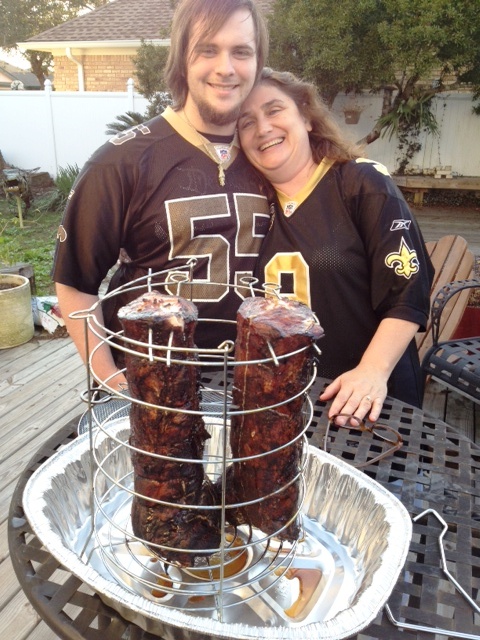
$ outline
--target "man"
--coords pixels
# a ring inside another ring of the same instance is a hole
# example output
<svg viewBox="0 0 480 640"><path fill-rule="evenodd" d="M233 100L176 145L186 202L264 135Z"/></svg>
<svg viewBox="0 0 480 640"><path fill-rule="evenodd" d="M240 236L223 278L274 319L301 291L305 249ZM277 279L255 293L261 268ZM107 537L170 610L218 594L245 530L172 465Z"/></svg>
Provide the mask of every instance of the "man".
<svg viewBox="0 0 480 640"><path fill-rule="evenodd" d="M194 258L193 277L200 282L192 287L192 298L199 308L200 317L234 319L242 294L232 286L253 273L254 263L269 223L268 207L262 183L241 153L235 134L236 122L241 105L251 89L267 55L266 29L253 0L184 0L178 5L172 24L171 47L165 73L175 104L160 116L127 132L117 135L99 149L85 165L72 190L59 233L53 274L60 306L67 328L83 360L97 344L93 366L96 377L115 386L125 381L116 366L112 352L102 341L104 325L111 331L119 331L117 310L146 289L105 298L101 306L97 304L100 284L120 255L123 259L110 284L109 291L151 272L179 269ZM197 342L200 347L215 347L232 334L231 326L199 322ZM68 317L71 313L94 306L99 329L89 333L89 348L87 352L83 323ZM177 286L172 284L166 291L176 294ZM190 287L184 295L190 297Z"/></svg>

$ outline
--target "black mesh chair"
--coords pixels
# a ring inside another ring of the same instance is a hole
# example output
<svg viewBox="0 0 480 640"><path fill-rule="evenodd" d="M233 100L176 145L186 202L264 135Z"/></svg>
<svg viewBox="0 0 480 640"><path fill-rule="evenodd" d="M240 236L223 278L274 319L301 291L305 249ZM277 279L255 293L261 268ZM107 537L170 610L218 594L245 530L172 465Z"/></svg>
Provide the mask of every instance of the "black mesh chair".
<svg viewBox="0 0 480 640"><path fill-rule="evenodd" d="M480 402L480 336L443 341L439 341L440 332L442 325L442 314L455 303L455 298L462 290L480 288L480 279L475 278L466 280L455 281L444 286L440 289L433 301L431 311L431 328L433 341L432 345L427 351L422 361L422 369L426 377L430 377L446 387L446 391L443 418L446 422L448 391L452 390L471 400L474 404L474 435L476 428L476 404ZM480 325L477 331L480 335Z"/></svg>

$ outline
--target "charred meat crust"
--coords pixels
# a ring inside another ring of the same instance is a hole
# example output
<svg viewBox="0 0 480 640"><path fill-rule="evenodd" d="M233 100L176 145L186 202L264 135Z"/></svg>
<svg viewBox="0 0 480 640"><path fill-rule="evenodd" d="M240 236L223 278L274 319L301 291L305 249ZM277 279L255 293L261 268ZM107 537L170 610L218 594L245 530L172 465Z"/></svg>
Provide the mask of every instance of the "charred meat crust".
<svg viewBox="0 0 480 640"><path fill-rule="evenodd" d="M143 345L127 345L132 352L125 354L126 375L130 393L133 399L130 415L131 431L130 444L140 451L132 451L135 494L132 503L132 525L134 534L152 545L152 549L167 560L182 565L193 565L196 555L207 555L204 550L218 548L220 544L219 509L200 509L188 507L215 505L215 497L212 484L206 475L202 463L204 444L208 436L202 417L184 411L200 411L200 377L195 354L191 352L170 351L171 361L167 361L168 347L194 348L194 333L198 316L195 306L186 300L152 291L145 294L119 310L118 316L124 330L124 337L152 346L151 350ZM151 404L156 407L144 406L134 400ZM156 500L162 500L173 505L157 504ZM148 357L149 351L154 357Z"/></svg>
<svg viewBox="0 0 480 640"><path fill-rule="evenodd" d="M303 393L311 374L314 355L313 343L324 334L317 319L306 305L292 301L268 298L248 298L242 303L237 316L237 338L235 346L235 360L241 363L234 370L233 401L240 411L260 410L242 415L232 415L230 439L233 457L242 458L264 454L260 457L234 463L227 473L227 493L230 502L242 503L262 498L278 491L275 495L239 509L229 509L227 516L233 524L249 523L267 534L276 535L281 539L296 540L299 534L299 523L296 517L299 508L301 483L299 476L302 454L301 438L293 442L303 428ZM257 360L269 360L261 363L248 363ZM272 361L272 349L278 361ZM288 401L273 408L264 408ZM280 356L295 353L285 358Z"/></svg>

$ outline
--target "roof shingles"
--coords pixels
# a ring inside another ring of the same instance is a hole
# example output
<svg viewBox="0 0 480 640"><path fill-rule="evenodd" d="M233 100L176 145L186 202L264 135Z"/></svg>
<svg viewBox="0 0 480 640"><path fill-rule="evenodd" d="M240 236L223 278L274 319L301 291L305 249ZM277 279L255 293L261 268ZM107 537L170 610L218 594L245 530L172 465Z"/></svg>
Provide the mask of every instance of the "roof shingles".
<svg viewBox="0 0 480 640"><path fill-rule="evenodd" d="M40 42L60 42L93 41L98 42L103 41L154 40L169 37L171 22L174 10L174 3L170 0L114 0L100 8L59 25L30 38L29 41ZM264 11L270 8L274 0L257 0L260 7Z"/></svg>

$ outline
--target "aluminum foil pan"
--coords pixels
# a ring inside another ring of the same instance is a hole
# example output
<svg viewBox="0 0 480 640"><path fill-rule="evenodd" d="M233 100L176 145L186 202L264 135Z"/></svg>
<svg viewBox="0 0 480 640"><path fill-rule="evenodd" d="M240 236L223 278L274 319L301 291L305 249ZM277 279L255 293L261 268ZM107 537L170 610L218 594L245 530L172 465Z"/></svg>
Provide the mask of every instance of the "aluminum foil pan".
<svg viewBox="0 0 480 640"><path fill-rule="evenodd" d="M258 541L248 547L247 569L225 580L221 605L213 610L203 605L208 598L196 596L197 589L206 589L204 580L199 586L193 578L188 588L193 591L185 595L183 586L156 593L145 587L143 570L150 572L151 555L140 542L127 545L131 496L128 490L131 467L129 449L117 443L128 441L129 431L128 417L110 421L105 430L95 429L80 436L49 459L32 475L24 491L24 510L35 533L52 555L94 590L110 606L145 630L171 640L233 638L239 640L264 639L301 640L308 638L343 639L358 633L374 619L389 597L405 561L411 538L411 518L401 503L379 484L341 460L311 446L307 447L306 490L302 513L305 535L292 556L285 552L285 560L278 557L275 571L264 570L268 555ZM107 460L106 471L124 479L125 489L97 479L95 459ZM213 436L207 444L214 454L222 449L220 439ZM288 561L288 572L278 571Z"/></svg>

